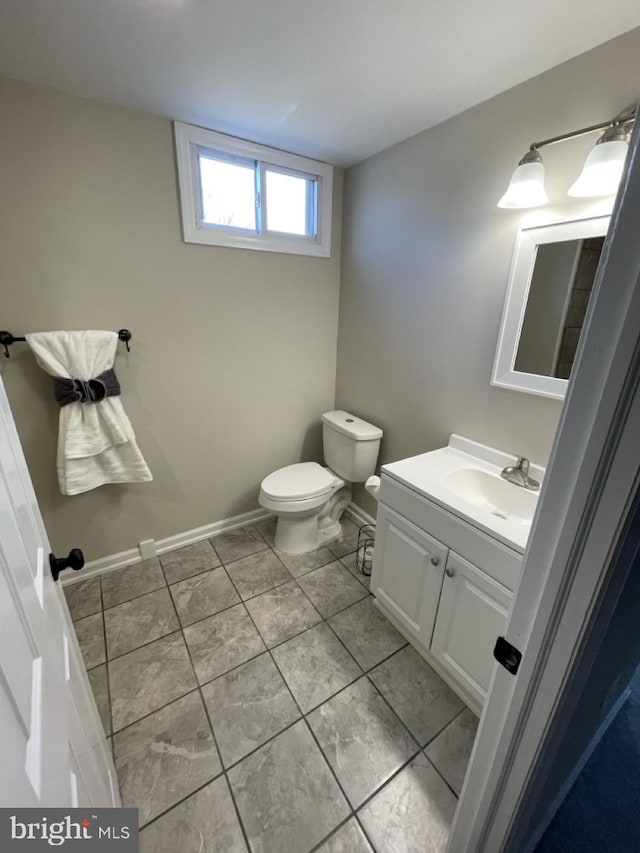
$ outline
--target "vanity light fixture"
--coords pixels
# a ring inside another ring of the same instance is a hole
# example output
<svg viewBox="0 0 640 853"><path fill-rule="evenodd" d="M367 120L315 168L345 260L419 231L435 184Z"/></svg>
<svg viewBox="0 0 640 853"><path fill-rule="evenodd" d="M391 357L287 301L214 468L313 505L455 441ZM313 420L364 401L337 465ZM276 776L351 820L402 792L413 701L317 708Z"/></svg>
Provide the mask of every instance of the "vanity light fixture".
<svg viewBox="0 0 640 853"><path fill-rule="evenodd" d="M586 160L580 175L568 191L569 195L575 197L585 197L609 195L616 193L623 171L628 147L627 132L622 125L614 125L606 130L598 140Z"/></svg>
<svg viewBox="0 0 640 853"><path fill-rule="evenodd" d="M505 208L526 208L544 205L548 202L548 197L544 187L544 177L545 173L542 158L536 148L532 147L522 158L513 174L507 190L498 203L498 207Z"/></svg>
<svg viewBox="0 0 640 853"><path fill-rule="evenodd" d="M567 192L574 197L589 197L615 194L622 175L628 146L628 135L635 118L636 110L635 105L609 121L590 126L541 141L532 143L529 150L520 161L512 176L508 189L497 204L502 208L530 208L545 204L549 201L544 186L544 168L539 148L598 131L604 131L589 154L580 175Z"/></svg>

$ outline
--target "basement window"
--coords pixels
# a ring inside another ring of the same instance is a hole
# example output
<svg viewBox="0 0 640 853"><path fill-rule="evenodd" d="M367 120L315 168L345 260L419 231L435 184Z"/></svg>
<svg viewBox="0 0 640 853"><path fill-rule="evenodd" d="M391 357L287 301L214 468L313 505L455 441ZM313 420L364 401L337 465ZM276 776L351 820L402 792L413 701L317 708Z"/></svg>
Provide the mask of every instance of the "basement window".
<svg viewBox="0 0 640 853"><path fill-rule="evenodd" d="M184 242L327 257L330 253L333 167L326 164L207 130L176 122L175 132Z"/></svg>

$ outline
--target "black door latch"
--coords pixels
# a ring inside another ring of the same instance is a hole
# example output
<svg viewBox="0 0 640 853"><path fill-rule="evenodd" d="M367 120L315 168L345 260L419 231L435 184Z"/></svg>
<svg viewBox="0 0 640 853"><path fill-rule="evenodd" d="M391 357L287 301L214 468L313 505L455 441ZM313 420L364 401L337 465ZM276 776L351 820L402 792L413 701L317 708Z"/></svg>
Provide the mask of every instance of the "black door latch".
<svg viewBox="0 0 640 853"><path fill-rule="evenodd" d="M76 571L81 570L84 565L84 555L80 548L73 548L67 557L58 558L52 553L49 554L49 562L52 576L54 581L57 581L61 571L70 568Z"/></svg>
<svg viewBox="0 0 640 853"><path fill-rule="evenodd" d="M495 659L510 673L514 675L517 673L522 657L521 652L503 637L498 637L495 646L493 654Z"/></svg>

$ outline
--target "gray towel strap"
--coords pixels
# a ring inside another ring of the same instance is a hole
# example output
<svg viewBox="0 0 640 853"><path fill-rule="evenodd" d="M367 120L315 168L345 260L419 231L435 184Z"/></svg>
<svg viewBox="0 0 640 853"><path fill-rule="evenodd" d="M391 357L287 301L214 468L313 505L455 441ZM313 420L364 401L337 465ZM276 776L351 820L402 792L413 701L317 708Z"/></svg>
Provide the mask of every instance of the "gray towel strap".
<svg viewBox="0 0 640 853"><path fill-rule="evenodd" d="M73 379L54 377L54 397L61 407L74 402L87 403L99 402L109 396L119 396L121 392L120 386L114 370L112 368L105 371L98 376L89 380Z"/></svg>

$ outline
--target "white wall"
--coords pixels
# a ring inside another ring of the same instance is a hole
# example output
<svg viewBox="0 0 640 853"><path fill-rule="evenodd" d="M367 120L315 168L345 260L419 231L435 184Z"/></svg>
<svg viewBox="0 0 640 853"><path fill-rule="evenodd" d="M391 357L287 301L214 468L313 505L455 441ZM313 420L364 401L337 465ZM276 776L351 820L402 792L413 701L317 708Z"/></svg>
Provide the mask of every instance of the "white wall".
<svg viewBox="0 0 640 853"><path fill-rule="evenodd" d="M559 402L490 386L490 376L515 237L520 224L552 213L574 215L594 212L596 205L569 203L566 194L597 136L583 138L544 150L551 206L539 214L495 208L515 166L531 142L609 118L637 99L640 76L640 32L639 28L346 170L345 183L341 292L336 404L384 428L382 463L446 445L450 433L456 432L545 464L551 447L561 407ZM361 490L356 497L371 512L376 508Z"/></svg>
<svg viewBox="0 0 640 853"><path fill-rule="evenodd" d="M1 370L52 543L61 552L80 545L90 559L134 546L140 539L163 537L256 508L260 480L278 466L321 456L320 414L334 405L340 250L341 172L336 173L332 259L324 259L182 243L171 122L155 116L0 78L0 160L2 172L0 279L0 327L19 335L27 331L82 328L132 329L134 347L128 357L120 345L116 366L126 408L155 479L149 484L106 486L76 497L61 496L54 469L58 410L49 379L36 365L27 345L14 345L11 360L0 359Z"/></svg>

